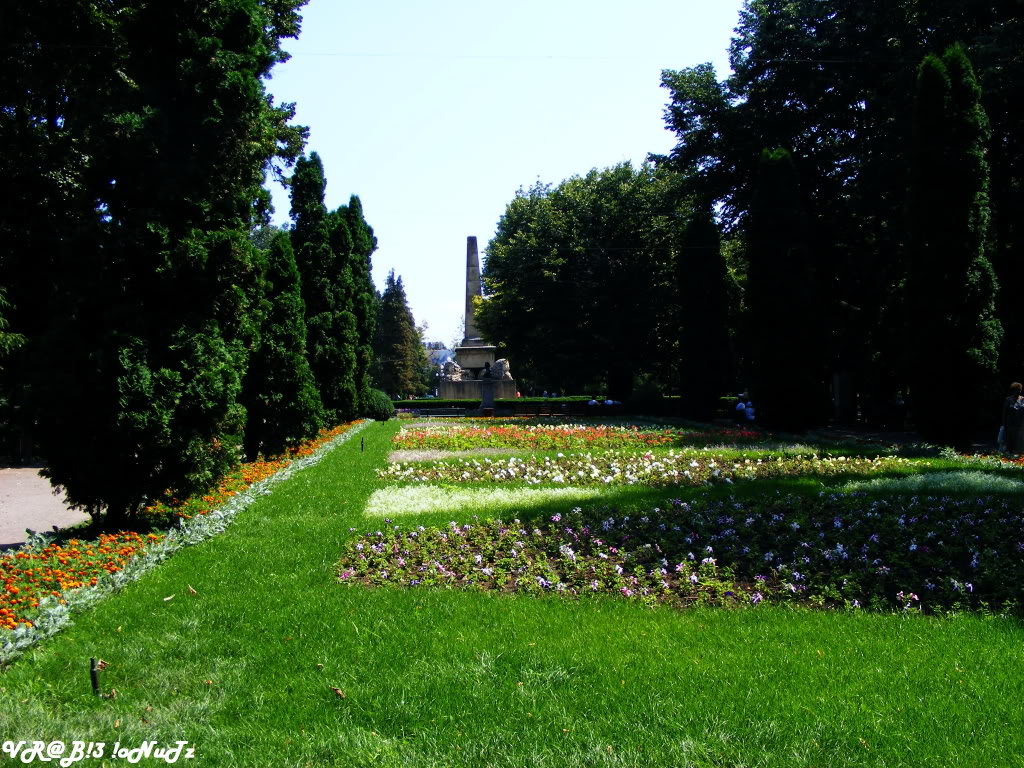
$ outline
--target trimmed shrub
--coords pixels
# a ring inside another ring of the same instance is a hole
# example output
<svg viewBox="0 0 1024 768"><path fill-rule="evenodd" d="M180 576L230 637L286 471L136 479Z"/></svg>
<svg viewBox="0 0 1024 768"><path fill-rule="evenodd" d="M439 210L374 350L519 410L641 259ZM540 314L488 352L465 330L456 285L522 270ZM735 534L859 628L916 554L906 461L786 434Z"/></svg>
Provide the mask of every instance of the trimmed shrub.
<svg viewBox="0 0 1024 768"><path fill-rule="evenodd" d="M364 415L369 418L379 421L386 421L395 417L395 408L387 394L380 390L371 388L367 392Z"/></svg>

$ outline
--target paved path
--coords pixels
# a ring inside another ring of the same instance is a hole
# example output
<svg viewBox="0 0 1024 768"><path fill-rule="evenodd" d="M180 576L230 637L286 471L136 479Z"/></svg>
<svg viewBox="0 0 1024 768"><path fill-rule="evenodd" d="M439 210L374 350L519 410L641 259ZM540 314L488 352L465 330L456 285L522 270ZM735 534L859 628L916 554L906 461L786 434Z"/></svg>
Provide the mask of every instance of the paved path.
<svg viewBox="0 0 1024 768"><path fill-rule="evenodd" d="M49 481L39 475L40 466L18 467L0 467L0 549L5 549L23 543L26 539L25 529L30 528L37 531L49 531L54 526L62 528L90 519L86 513L68 509L62 496L54 495Z"/></svg>

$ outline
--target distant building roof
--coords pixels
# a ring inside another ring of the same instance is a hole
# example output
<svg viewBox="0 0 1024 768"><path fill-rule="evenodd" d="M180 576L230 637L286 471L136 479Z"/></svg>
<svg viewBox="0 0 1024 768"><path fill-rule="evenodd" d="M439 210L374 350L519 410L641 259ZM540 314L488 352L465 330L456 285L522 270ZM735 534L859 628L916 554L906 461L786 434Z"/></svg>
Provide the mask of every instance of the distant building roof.
<svg viewBox="0 0 1024 768"><path fill-rule="evenodd" d="M431 363L434 365L440 365L449 360L453 359L453 351L446 349L428 349L427 353Z"/></svg>

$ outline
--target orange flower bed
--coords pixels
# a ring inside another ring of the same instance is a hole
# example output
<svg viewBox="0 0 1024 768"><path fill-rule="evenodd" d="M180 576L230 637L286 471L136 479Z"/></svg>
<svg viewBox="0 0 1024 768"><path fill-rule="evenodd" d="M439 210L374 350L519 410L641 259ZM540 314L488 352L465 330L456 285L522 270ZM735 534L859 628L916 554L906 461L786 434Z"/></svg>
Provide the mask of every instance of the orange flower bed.
<svg viewBox="0 0 1024 768"><path fill-rule="evenodd" d="M24 611L37 607L41 599L48 596L60 597L63 592L87 585L95 585L101 573L112 573L119 570L150 543L162 540L163 534L150 534L143 536L134 532L123 532L115 534L103 534L95 541L68 540L65 544L53 543L38 553L20 552L0 559L0 628L13 629L20 623L31 625L31 621L23 616Z"/></svg>
<svg viewBox="0 0 1024 768"><path fill-rule="evenodd" d="M43 598L53 595L63 603L62 593L85 586L95 586L102 573L113 573L122 569L129 560L143 552L147 545L163 540L164 533L143 534L128 531L115 534L103 534L95 541L69 540L63 544L53 543L38 553L20 551L0 558L0 629L14 629L20 624L33 625L26 613L37 607ZM206 514L253 484L274 474L294 460L308 456L352 426L353 422L322 430L317 438L294 448L282 456L243 464L233 470L214 491L182 501L172 499L149 506L144 511L147 524Z"/></svg>
<svg viewBox="0 0 1024 768"><path fill-rule="evenodd" d="M204 515L224 504L233 496L244 491L253 484L273 475L295 460L309 456L325 444L349 429L356 422L349 422L321 431L317 438L294 447L282 455L268 459L261 456L254 461L241 464L226 476L215 490L183 501L175 498L154 503L143 510L143 514L152 518L171 520L176 518L190 519L196 515Z"/></svg>

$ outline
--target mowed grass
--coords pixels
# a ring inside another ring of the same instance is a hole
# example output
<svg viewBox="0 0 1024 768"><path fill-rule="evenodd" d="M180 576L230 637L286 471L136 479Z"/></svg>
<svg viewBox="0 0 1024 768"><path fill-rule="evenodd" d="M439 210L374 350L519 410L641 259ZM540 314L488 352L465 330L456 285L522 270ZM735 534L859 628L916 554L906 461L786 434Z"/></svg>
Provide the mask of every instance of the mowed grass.
<svg viewBox="0 0 1024 768"><path fill-rule="evenodd" d="M136 746L146 739L191 741L199 766L1024 766L1024 676L1020 663L1024 629L1014 620L962 615L954 618L804 611L760 606L749 610L651 610L613 598L568 601L442 590L368 589L337 584L333 567L350 527L370 531L384 523L362 516L397 426L373 425L357 440L349 441L245 511L226 534L180 553L0 674L0 731L4 740L81 739ZM117 689L117 698L99 699L91 694L87 664L91 655L110 662L100 679L105 692ZM463 521L467 514L453 509L449 519Z"/></svg>

